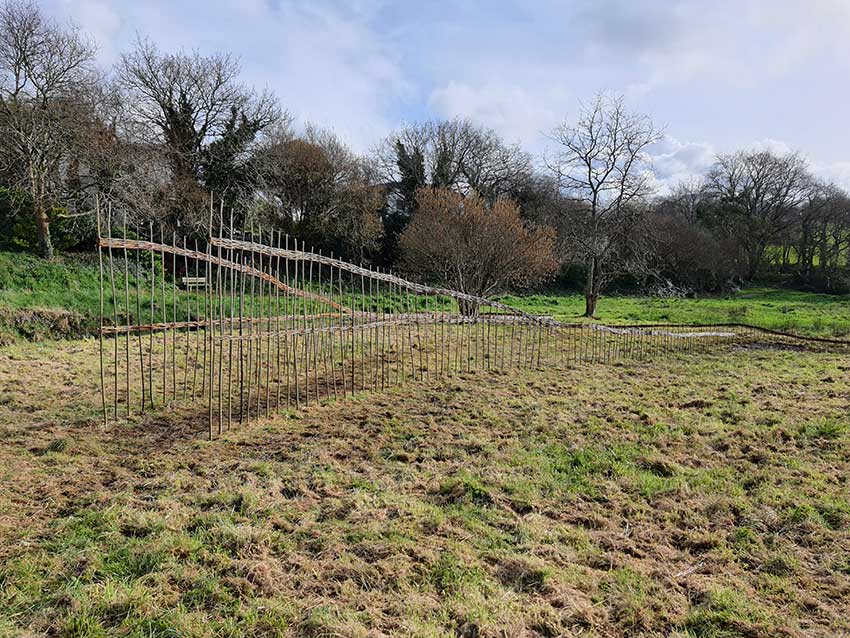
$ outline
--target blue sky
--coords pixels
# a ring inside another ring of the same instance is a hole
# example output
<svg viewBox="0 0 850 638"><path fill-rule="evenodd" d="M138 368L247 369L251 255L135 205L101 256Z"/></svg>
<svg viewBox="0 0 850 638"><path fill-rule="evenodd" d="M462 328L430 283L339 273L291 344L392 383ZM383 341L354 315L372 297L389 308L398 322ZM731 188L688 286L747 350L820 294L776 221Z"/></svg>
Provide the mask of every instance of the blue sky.
<svg viewBox="0 0 850 638"><path fill-rule="evenodd" d="M220 0L41 0L49 14L76 22L100 43L100 62L111 65L139 34L146 35L164 49L230 50L240 57L246 82L273 89L299 123L311 122L334 129L358 152L367 152L376 141L401 123L426 117L470 117L539 155L547 151L546 131L565 119L573 119L581 103L600 91L623 93L631 110L647 114L666 132L666 139L652 149L656 172L665 186L703 171L716 153L752 146L803 152L819 174L850 188L850 0L588 0L391 2L387 0L324 1L250 0L227 2Z"/></svg>

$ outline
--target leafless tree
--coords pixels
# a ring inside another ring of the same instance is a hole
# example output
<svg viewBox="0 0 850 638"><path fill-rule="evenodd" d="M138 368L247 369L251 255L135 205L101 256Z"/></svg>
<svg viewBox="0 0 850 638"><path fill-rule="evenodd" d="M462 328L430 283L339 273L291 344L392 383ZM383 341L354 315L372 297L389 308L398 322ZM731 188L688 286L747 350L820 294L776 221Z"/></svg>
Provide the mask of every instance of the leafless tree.
<svg viewBox="0 0 850 638"><path fill-rule="evenodd" d="M565 195L575 200L579 205L571 209L571 217L564 226L577 258L582 260L586 268L585 297L586 301L585 316L593 317L600 294L607 284L617 276L640 268L646 257L645 238L641 224L645 199L653 192L653 183L648 168L646 147L659 140L661 135L647 117L628 113L622 97L613 97L599 94L589 107L583 108L576 124L565 123L554 129L550 137L557 145L556 155L545 160Z"/></svg>
<svg viewBox="0 0 850 638"><path fill-rule="evenodd" d="M384 203L383 189L371 180L365 160L356 155L332 132L308 125L303 135L295 136L285 129L267 140L257 154L258 169L262 176L262 198L274 223L317 245L334 246L352 259L364 260L367 254L375 250L382 233L379 212Z"/></svg>
<svg viewBox="0 0 850 638"><path fill-rule="evenodd" d="M806 201L800 206L796 216L798 222L788 231L788 240L783 247L783 255L793 247L799 276L807 283L811 283L817 274L827 290L831 290L833 286L830 280L848 262L847 258L850 251L850 198L845 191L830 183L815 182L810 190Z"/></svg>
<svg viewBox="0 0 850 638"><path fill-rule="evenodd" d="M715 223L738 238L745 262L746 278L752 280L758 273L764 261L767 249L772 243L780 241L786 231L796 223L799 207L805 203L814 184L805 159L795 153L780 156L768 151L742 151L731 154L718 156L706 178L706 189L715 200Z"/></svg>
<svg viewBox="0 0 850 638"><path fill-rule="evenodd" d="M173 188L185 201L175 201L177 208L186 213L207 198L201 186L217 191L238 190L244 184L233 182L249 179L252 173L244 166L244 156L255 140L256 135L288 121L288 115L282 111L275 96L267 91L257 92L242 84L238 78L240 67L237 59L225 52L205 56L196 51L172 54L160 52L149 40L139 40L134 50L122 57L117 69L117 79L126 97L127 113L124 135L140 144L159 145L165 150L172 174Z"/></svg>
<svg viewBox="0 0 850 638"><path fill-rule="evenodd" d="M452 189L462 194L475 193L491 201L503 196L510 196L518 181L531 173L531 157L516 145L507 144L492 130L478 126L463 118L438 121L427 121L406 126L384 139L375 150L375 159L381 175L386 183L400 184L404 178L404 167L400 166L399 157L400 148L408 155L421 157L422 167L421 182L415 188L425 185Z"/></svg>
<svg viewBox="0 0 850 638"><path fill-rule="evenodd" d="M58 25L44 17L36 4L26 1L9 0L0 7L0 153L5 171L31 199L35 217L40 255L46 259L53 256L49 212L56 202L63 183L63 169L67 168L75 155L74 150L80 140L80 130L92 117L92 108L87 102L98 79L93 66L95 47L75 27Z"/></svg>
<svg viewBox="0 0 850 638"><path fill-rule="evenodd" d="M424 187L419 190L417 211L400 239L404 268L421 278L432 279L460 291L482 297L488 297L513 287L522 287L537 283L552 274L558 266L553 254L555 232L549 227L529 228L520 216L517 206L509 200L500 199L491 205L474 193L464 196L450 189ZM475 304L461 304L461 313L474 316L479 310Z"/></svg>

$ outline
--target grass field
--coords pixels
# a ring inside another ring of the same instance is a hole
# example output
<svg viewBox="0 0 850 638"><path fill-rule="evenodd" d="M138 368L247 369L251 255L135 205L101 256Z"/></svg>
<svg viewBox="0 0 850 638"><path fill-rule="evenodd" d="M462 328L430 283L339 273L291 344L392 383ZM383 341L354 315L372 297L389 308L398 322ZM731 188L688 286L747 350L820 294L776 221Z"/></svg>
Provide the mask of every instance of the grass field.
<svg viewBox="0 0 850 638"><path fill-rule="evenodd" d="M0 635L115 636L668 636L710 638L741 636L834 636L850 634L850 364L845 355L745 349L645 363L516 372L467 374L370 395L259 423L211 442L203 441L201 421L182 410L105 428L99 423L96 342L85 340L8 346L0 352Z"/></svg>
<svg viewBox="0 0 850 638"><path fill-rule="evenodd" d="M692 324L745 323L762 327L820 336L850 336L850 296L831 295L767 288L751 288L722 297L670 299L627 296L602 297L597 310L597 320L614 324L633 323L677 323ZM502 297L503 302L518 306L530 312L549 315L561 320L573 320L584 312L584 298L580 295L529 295Z"/></svg>

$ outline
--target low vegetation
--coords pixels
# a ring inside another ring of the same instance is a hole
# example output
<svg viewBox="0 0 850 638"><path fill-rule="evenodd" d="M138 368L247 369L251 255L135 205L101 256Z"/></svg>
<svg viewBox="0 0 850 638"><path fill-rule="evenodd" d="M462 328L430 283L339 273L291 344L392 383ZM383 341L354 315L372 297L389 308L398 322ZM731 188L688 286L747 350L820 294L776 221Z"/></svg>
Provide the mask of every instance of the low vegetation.
<svg viewBox="0 0 850 638"><path fill-rule="evenodd" d="M196 416L179 411L106 428L98 420L96 342L86 341L16 345L0 350L0 468L0 635L125 636L560 636L834 636L850 632L850 384L846 356L777 350L731 350L658 362L521 372L469 374L325 406L258 424L207 443Z"/></svg>

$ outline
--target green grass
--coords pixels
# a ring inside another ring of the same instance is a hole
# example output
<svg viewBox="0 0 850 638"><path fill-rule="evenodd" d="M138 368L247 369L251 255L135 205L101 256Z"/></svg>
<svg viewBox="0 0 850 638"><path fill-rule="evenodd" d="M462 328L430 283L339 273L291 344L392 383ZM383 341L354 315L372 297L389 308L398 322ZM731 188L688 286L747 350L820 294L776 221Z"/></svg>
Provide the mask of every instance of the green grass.
<svg viewBox="0 0 850 638"><path fill-rule="evenodd" d="M690 324L743 323L769 328L823 336L850 336L850 295L831 295L767 288L751 288L723 297L668 299L628 296L613 296L600 298L597 310L597 320L614 324L633 323L677 323ZM500 300L532 313L548 315L561 320L576 320L584 313L584 296L575 295L546 295L504 296Z"/></svg>
<svg viewBox="0 0 850 638"><path fill-rule="evenodd" d="M22 336L29 340L75 337L95 334L98 324L100 299L98 262L95 255L65 255L50 263L24 253L0 252L0 344ZM724 297L709 297L698 299L662 299L626 296L603 297L599 302L598 320L611 323L721 323L736 322L821 336L850 336L850 297L825 295L767 288L753 288ZM547 315L566 321L578 320L584 309L584 298L578 294L535 295L505 296L499 300L532 313ZM150 322L151 300L148 272L140 272L138 282L135 276L135 261L131 259L129 267L130 297L129 316L140 323ZM113 308L110 282L107 274L105 308L108 325L116 311L120 325L127 322L127 311L124 307L123 280L123 261L115 260L117 307ZM174 288L167 280L163 302L161 286L161 265L157 264L157 280L153 303L154 322L173 317ZM384 309L406 312L436 308L417 296L392 296L383 291L381 304ZM185 319L188 303L195 315L204 295L177 290L177 320ZM367 309L376 310L375 298L369 300ZM364 301L358 293L354 298L356 305ZM223 312L227 317L230 311L226 301ZM303 308L298 304L293 310L300 313ZM140 295L136 300L136 284Z"/></svg>
<svg viewBox="0 0 850 638"><path fill-rule="evenodd" d="M97 343L90 340L15 345L0 349L0 605L0 635L237 637L524 636L827 637L850 633L850 422L846 413L850 384L846 354L729 349L653 362L458 375L329 404L250 425L210 442L203 439L203 417L178 409L104 427L99 420Z"/></svg>

